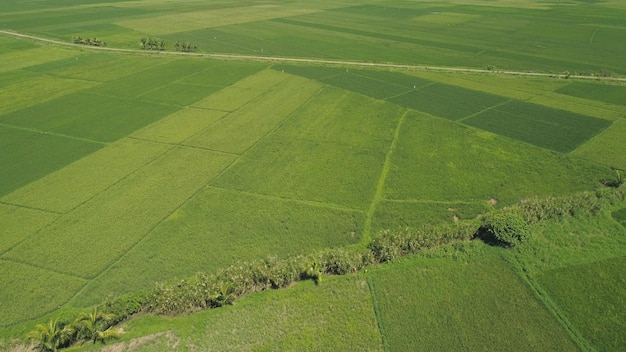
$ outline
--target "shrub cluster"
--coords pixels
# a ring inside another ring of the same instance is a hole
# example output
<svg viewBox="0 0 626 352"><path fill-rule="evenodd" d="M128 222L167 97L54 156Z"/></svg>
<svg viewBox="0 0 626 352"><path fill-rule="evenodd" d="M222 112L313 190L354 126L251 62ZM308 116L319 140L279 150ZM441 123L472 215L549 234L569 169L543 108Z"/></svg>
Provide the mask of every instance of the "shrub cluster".
<svg viewBox="0 0 626 352"><path fill-rule="evenodd" d="M385 231L377 238L372 241L368 246L374 261L380 263L390 261L398 257L404 256L408 254L416 253L421 250L430 248L455 241L468 240L474 238L478 228L477 224L472 222L457 223L459 224L430 227L425 226L418 230L414 231L410 229L397 232Z"/></svg>
<svg viewBox="0 0 626 352"><path fill-rule="evenodd" d="M176 315L190 313L198 310L219 307L232 303L238 298L253 292L283 288L288 286L297 281L309 279L319 282L323 275L341 275L357 272L365 266L371 264L370 255L355 251L351 252L341 248L328 250L309 256L298 256L287 259L280 259L273 257L261 260L233 265L215 274L200 273L190 278L181 280L172 285L158 285L148 299L146 306L148 311L164 315Z"/></svg>
<svg viewBox="0 0 626 352"><path fill-rule="evenodd" d="M163 40L152 38L141 38L140 42L143 50L147 49L152 50L165 50L165 43Z"/></svg>
<svg viewBox="0 0 626 352"><path fill-rule="evenodd" d="M486 242L507 247L512 247L526 241L530 236L530 226L523 217L518 214L510 212L497 212L484 217L484 224L479 231L478 236Z"/></svg>
<svg viewBox="0 0 626 352"><path fill-rule="evenodd" d="M76 44L95 46L101 47L100 46L106 47L107 46L106 42L104 42L100 40L96 37L90 38L88 37L84 38L80 36L74 36L73 39L73 43Z"/></svg>
<svg viewBox="0 0 626 352"><path fill-rule="evenodd" d="M182 42L177 41L174 46L176 51L189 52L196 51L197 49L197 45L191 43L186 41Z"/></svg>
<svg viewBox="0 0 626 352"><path fill-rule="evenodd" d="M503 209L503 211L517 213L528 223L532 224L548 220L558 220L570 216L585 216L589 215L594 216L599 214L602 210L618 201L624 199L624 192L616 189L605 188L594 192L583 192L561 197L548 197L540 198L536 197L524 199L514 206Z"/></svg>

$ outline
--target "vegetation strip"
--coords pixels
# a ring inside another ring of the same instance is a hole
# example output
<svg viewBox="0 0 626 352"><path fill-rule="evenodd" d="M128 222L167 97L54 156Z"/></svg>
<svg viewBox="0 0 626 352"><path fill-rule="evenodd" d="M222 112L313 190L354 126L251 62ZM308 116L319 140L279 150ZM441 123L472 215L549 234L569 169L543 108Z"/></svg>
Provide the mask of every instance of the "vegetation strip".
<svg viewBox="0 0 626 352"><path fill-rule="evenodd" d="M424 65L412 65L349 61L316 59L312 58L295 58L263 56L228 54L216 54L184 52L178 52L160 51L156 54L148 52L143 52L139 50L125 49L106 47L95 47L91 46L87 47L80 45L23 34L8 30L0 30L2 34L65 46L78 46L93 50L100 50L122 52L140 54L165 55L180 55L213 58L214 59L269 62L282 63L293 63L322 64L344 66L366 67L389 68L395 68L411 70L417 70L447 72L493 74L520 76L557 78L571 78L585 80L605 81L626 82L626 78L616 77L595 76L563 74L500 70L496 71L487 69L477 69L453 67L447 67Z"/></svg>
<svg viewBox="0 0 626 352"><path fill-rule="evenodd" d="M540 222L559 220L567 217L594 216L599 214L608 206L624 201L626 193L611 187L593 192L584 192L564 197L538 198L523 200L517 204L492 213L484 214L479 221L474 220L446 226L423 227L417 230L407 230L399 232L386 231L369 243L366 250L356 248L349 250L341 248L323 251L305 256L301 255L283 260L271 257L264 260L237 264L212 274L202 273L169 285L159 285L155 290L122 296L99 305L94 311L108 315L100 327L101 331L106 331L116 324L141 311L172 316L191 313L199 310L220 307L231 304L237 299L254 292L287 287L298 280L310 280L320 283L324 275L343 275L357 272L366 267L389 261L448 243L478 238L495 245L510 247L523 243L528 235L526 226ZM552 306L551 310L555 313L581 348L589 350L585 341ZM540 300L549 307L551 303L544 300L538 286L529 283ZM47 340L36 333L40 328L39 324L32 336L43 347ZM65 341L65 347L81 339L76 338Z"/></svg>

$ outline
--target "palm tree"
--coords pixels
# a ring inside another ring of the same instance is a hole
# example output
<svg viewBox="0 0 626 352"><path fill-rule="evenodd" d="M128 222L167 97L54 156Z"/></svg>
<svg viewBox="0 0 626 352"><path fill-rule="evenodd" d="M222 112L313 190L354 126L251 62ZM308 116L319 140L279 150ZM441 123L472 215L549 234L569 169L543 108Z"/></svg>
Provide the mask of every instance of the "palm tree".
<svg viewBox="0 0 626 352"><path fill-rule="evenodd" d="M74 331L71 327L63 323L59 323L59 318L52 320L47 324L37 324L34 330L28 333L28 338L37 342L37 348L41 351L49 351L56 352L58 348L67 346L71 341L71 337Z"/></svg>
<svg viewBox="0 0 626 352"><path fill-rule="evenodd" d="M323 268L321 264L318 261L314 260L307 267L305 271L306 276L312 279L317 284L319 284L322 280L322 274Z"/></svg>
<svg viewBox="0 0 626 352"><path fill-rule="evenodd" d="M110 322L114 315L100 312L96 308L90 313L84 313L79 316L75 323L80 338L92 341L94 344L100 341L104 342L109 339L119 337L119 333L111 329Z"/></svg>

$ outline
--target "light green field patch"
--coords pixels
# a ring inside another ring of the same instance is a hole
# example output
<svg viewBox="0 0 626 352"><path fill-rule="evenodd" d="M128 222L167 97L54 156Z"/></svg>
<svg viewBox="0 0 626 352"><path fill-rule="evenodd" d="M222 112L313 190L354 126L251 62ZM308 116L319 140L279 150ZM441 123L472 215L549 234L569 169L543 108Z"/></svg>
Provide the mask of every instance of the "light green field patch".
<svg viewBox="0 0 626 352"><path fill-rule="evenodd" d="M88 81L71 79L27 72L23 72L23 74L19 74L15 79L2 86L0 90L0 115L18 110L24 107L48 101L66 94L75 92L98 85L97 83Z"/></svg>
<svg viewBox="0 0 626 352"><path fill-rule="evenodd" d="M375 100L359 94L356 94L327 85L314 98L310 100L283 125L277 133L290 139L294 139L327 143L374 150L385 151L391 144L398 121L404 110L396 105L379 100Z"/></svg>
<svg viewBox="0 0 626 352"><path fill-rule="evenodd" d="M242 153L275 128L293 112L303 104L321 88L321 84L304 78L293 76L280 85L268 91L258 100L230 114L201 133L185 142L186 145L201 147L231 153ZM281 73L271 73L281 75Z"/></svg>
<svg viewBox="0 0 626 352"><path fill-rule="evenodd" d="M385 230L402 230L407 227L414 228L428 224L454 223L461 220L468 220L476 218L480 214L485 213L492 209L486 201L473 203L467 202L462 203L446 202L409 201L384 201L379 204L375 212L372 224L373 232Z"/></svg>
<svg viewBox="0 0 626 352"><path fill-rule="evenodd" d="M572 152L573 155L602 164L626 170L626 137L626 119L622 118L617 120L605 130L601 133L585 143Z"/></svg>
<svg viewBox="0 0 626 352"><path fill-rule="evenodd" d="M128 138L107 146L61 169L2 198L4 202L64 213L69 211L87 201L125 177L139 169L167 151L168 146L129 139Z"/></svg>
<svg viewBox="0 0 626 352"><path fill-rule="evenodd" d="M469 14L450 12L444 11L442 12L432 12L429 14L415 17L411 20L419 22L425 22L429 24L450 25L458 24L479 19L483 16Z"/></svg>
<svg viewBox="0 0 626 352"><path fill-rule="evenodd" d="M221 90L192 105L201 108L232 112L244 106L262 95L271 88L290 78L290 75L279 74L272 70L264 70L251 76L245 78L232 85Z"/></svg>
<svg viewBox="0 0 626 352"><path fill-rule="evenodd" d="M110 294L121 294L134 290L141 290L153 287L154 283L191 276L198 272L213 272L238 262L261 259L273 256L280 258L323 249L340 247L358 243L365 214L360 212L331 208L323 206L209 187L202 190L181 208L165 220L141 243L104 275L88 285L74 303L85 307L98 302Z"/></svg>
<svg viewBox="0 0 626 352"><path fill-rule="evenodd" d="M59 60L70 57L74 57L77 53L75 51L58 48L56 47L46 46L27 50L17 51L7 53L0 56L0 61L2 64L0 67L0 73L2 73L41 64L47 62Z"/></svg>
<svg viewBox="0 0 626 352"><path fill-rule="evenodd" d="M206 128L227 114L226 112L194 108L190 108L180 110L134 133L131 137L141 139L164 143L179 144Z"/></svg>
<svg viewBox="0 0 626 352"><path fill-rule="evenodd" d="M568 267L561 269L549 271L539 277L539 281L549 294L551 299L561 308L566 317L598 351L617 351L623 349L626 345L626 336L624 332L626 328L626 317L623 312L626 305L626 275L623 270L626 266L626 257L619 257L588 264Z"/></svg>
<svg viewBox="0 0 626 352"><path fill-rule="evenodd" d="M532 146L493 134L420 114L409 114L405 120L401 131L396 149L391 160L393 166L385 184L385 198L395 200L466 201L486 201L492 198L504 205L532 195L556 195L597 188L598 182L598 174L604 174L608 168L592 163Z"/></svg>
<svg viewBox="0 0 626 352"><path fill-rule="evenodd" d="M381 150L358 148L330 143L319 143L302 140L295 140L275 138L268 138L247 153L214 183L215 186L240 190L285 198L325 203L329 206L343 206L351 209L366 210L373 199L385 157L385 151Z"/></svg>
<svg viewBox="0 0 626 352"><path fill-rule="evenodd" d="M60 215L47 212L4 204L0 203L0 253L4 252L13 246L47 225L56 219Z"/></svg>
<svg viewBox="0 0 626 352"><path fill-rule="evenodd" d="M136 19L115 22L115 24L135 30L139 32L148 33L155 35L162 35L181 32L239 24L307 14L319 11L300 7L289 7L267 4L269 5L260 5L236 7L221 9L202 10Z"/></svg>
<svg viewBox="0 0 626 352"><path fill-rule="evenodd" d="M45 267L91 279L140 240L161 221L182 204L200 188L208 182L233 161L231 156L190 148L174 148L169 152L126 178L61 218L53 225L6 253L5 257L28 262L41 267Z"/></svg>
<svg viewBox="0 0 626 352"><path fill-rule="evenodd" d="M577 349L567 333L549 311L538 301L533 293L507 264L492 248L485 248L491 252L484 257L465 262L436 259L408 258L394 265L379 268L372 272L369 280L372 287L379 316L379 323L390 351L472 351L485 349L503 351L572 351Z"/></svg>
<svg viewBox="0 0 626 352"><path fill-rule="evenodd" d="M370 351L384 351L367 283L361 276L348 276L350 277L328 278L326 282L316 286L311 282L302 282L286 290L273 290L251 295L237 302L232 306L204 311L187 317L177 318L169 318L146 316L128 323L128 332L137 331L169 331L108 346L116 351L127 351L166 352L177 350L175 345L181 340L201 351L239 351L243 352L264 351ZM131 345L129 350L124 348Z"/></svg>
<svg viewBox="0 0 626 352"><path fill-rule="evenodd" d="M536 96L528 100L530 102L562 110L570 111L580 114L612 121L624 116L624 107L594 100L580 98L551 92L544 93L546 94Z"/></svg>
<svg viewBox="0 0 626 352"><path fill-rule="evenodd" d="M0 320L0 326L7 326L19 322L36 318L53 311L63 304L78 290L84 285L85 281L81 279L34 267L29 265L0 260L0 296L3 302L0 306L0 316L4 319Z"/></svg>

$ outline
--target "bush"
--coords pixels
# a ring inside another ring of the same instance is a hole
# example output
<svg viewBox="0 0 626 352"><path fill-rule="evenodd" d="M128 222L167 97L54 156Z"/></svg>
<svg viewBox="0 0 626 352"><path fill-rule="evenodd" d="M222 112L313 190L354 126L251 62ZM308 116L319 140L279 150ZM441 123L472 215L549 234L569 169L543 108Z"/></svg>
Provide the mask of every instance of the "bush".
<svg viewBox="0 0 626 352"><path fill-rule="evenodd" d="M486 242L509 247L515 246L527 240L530 236L530 227L523 217L515 213L505 212L498 212L487 217L485 223L481 229L481 236Z"/></svg>
<svg viewBox="0 0 626 352"><path fill-rule="evenodd" d="M368 246L375 261L379 263L386 262L405 255L415 253L423 249L429 249L439 245L446 244L454 241L469 240L475 237L478 227L477 225L471 222L464 222L459 224L439 226L425 226L417 230L406 229L398 232L392 232L388 230L382 232L380 236L374 239Z"/></svg>

